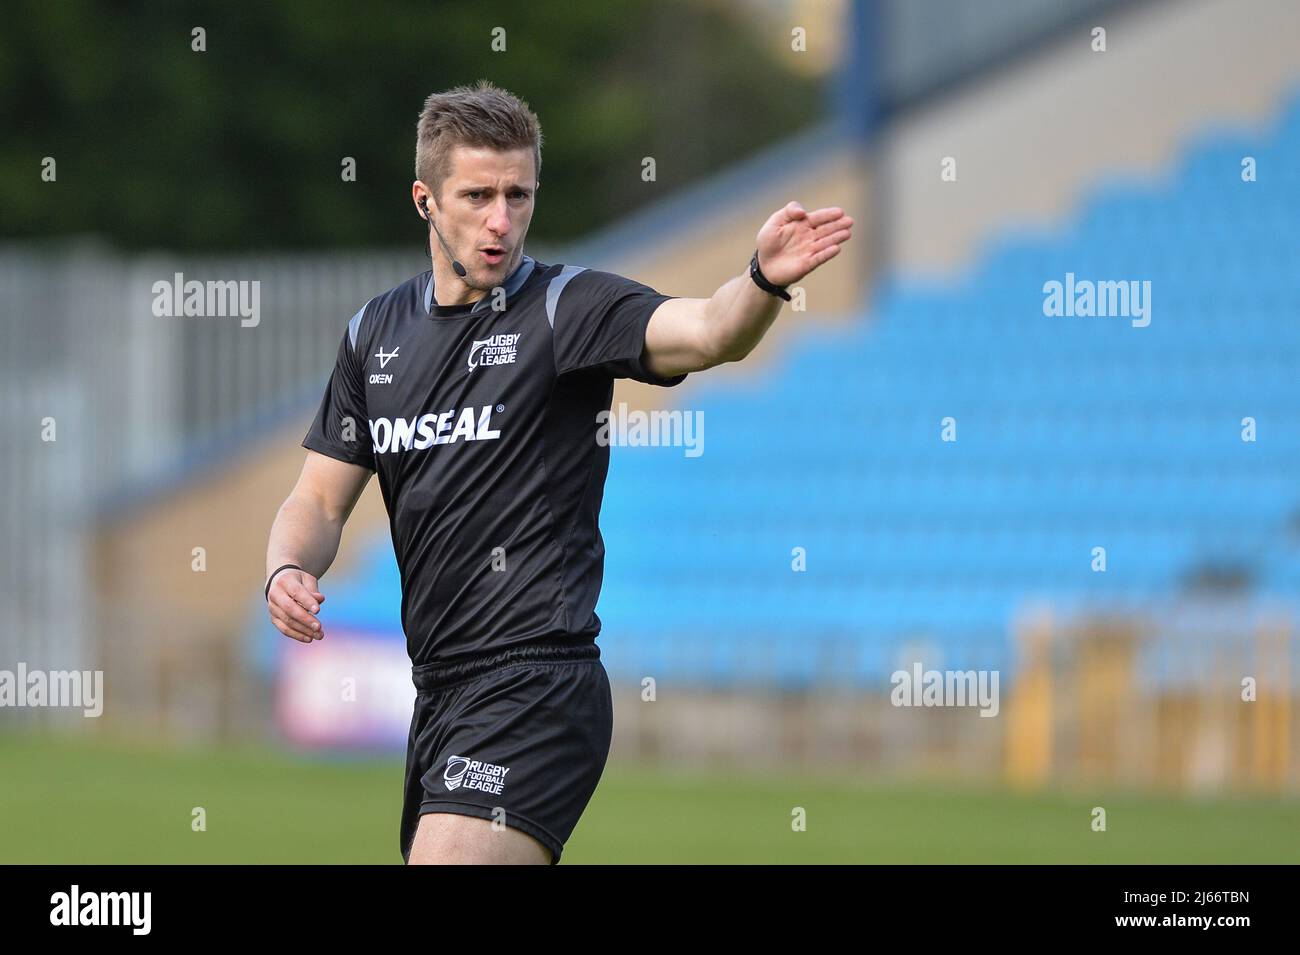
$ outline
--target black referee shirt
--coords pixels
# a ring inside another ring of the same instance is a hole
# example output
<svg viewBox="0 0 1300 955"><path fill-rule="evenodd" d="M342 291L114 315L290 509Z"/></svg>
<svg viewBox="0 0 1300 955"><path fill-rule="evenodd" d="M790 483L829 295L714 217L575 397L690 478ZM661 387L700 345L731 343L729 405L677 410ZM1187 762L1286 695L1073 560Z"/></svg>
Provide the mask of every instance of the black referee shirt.
<svg viewBox="0 0 1300 955"><path fill-rule="evenodd" d="M645 330L653 311L671 297L612 273L572 266L542 264L527 256L502 286L470 305L438 306L434 301L430 270L369 301L348 323L328 387L303 447L377 472L402 582L402 622L413 664L445 662L543 639L594 640L601 626L595 608L602 581L604 549L598 522L610 450L597 442L597 413L610 409L614 378L627 377L658 385L675 386L687 377L657 378L643 364Z"/></svg>

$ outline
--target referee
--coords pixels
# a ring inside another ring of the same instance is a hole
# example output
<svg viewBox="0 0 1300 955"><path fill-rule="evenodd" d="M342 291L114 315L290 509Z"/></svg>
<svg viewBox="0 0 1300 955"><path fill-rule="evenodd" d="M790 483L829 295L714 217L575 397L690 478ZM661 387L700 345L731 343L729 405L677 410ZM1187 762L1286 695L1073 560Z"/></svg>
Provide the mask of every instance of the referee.
<svg viewBox="0 0 1300 955"><path fill-rule="evenodd" d="M414 863L555 863L601 778L612 736L612 695L596 642L604 547L597 524L610 452L597 438L599 412L609 410L615 377L674 387L690 373L746 357L772 323L788 294L783 290L838 253L853 225L838 207L808 212L793 201L773 214L758 232L754 259L707 300L672 297L614 273L535 260L523 252L540 182L542 133L527 104L485 80L428 97L419 118L412 200L430 235L431 268L370 300L348 321L323 399L305 440L306 459L297 484L276 515L268 544L266 598L269 615L282 634L307 644L322 638L320 579L335 558L343 526L372 473L378 476L402 583L402 617L417 695L408 741L399 850Z"/></svg>

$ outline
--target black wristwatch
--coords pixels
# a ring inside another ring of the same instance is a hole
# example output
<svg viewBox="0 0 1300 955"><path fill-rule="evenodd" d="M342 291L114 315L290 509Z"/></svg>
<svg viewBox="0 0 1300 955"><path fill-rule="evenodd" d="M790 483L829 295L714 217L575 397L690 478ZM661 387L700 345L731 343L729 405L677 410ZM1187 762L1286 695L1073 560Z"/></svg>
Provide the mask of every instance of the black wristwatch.
<svg viewBox="0 0 1300 955"><path fill-rule="evenodd" d="M779 297L786 301L791 301L791 295L785 290L786 286L777 286L771 283L762 273L758 262L758 254L756 250L751 260L749 272L751 278L758 287L769 294Z"/></svg>

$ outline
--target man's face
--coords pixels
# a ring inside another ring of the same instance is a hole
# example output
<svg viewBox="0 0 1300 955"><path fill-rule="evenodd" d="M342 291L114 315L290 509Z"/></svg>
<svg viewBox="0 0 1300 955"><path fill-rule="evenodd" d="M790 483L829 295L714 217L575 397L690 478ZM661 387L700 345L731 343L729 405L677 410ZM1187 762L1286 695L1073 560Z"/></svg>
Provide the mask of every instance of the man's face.
<svg viewBox="0 0 1300 955"><path fill-rule="evenodd" d="M528 148L500 151L485 147L456 146L451 155L451 173L443 183L441 201L429 205L445 240L468 273L461 281L471 288L487 291L503 283L519 264L523 255L524 241L533 213L537 183L532 150ZM438 236L432 235L436 249Z"/></svg>

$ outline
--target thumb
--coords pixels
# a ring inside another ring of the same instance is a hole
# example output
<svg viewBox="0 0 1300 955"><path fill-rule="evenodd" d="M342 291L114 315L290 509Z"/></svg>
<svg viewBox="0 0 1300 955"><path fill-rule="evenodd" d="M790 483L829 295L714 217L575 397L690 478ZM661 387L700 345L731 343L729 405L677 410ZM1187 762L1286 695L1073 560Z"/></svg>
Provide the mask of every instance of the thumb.
<svg viewBox="0 0 1300 955"><path fill-rule="evenodd" d="M785 211L789 219L800 219L806 217L807 213L803 206L799 202L791 200L785 207Z"/></svg>

